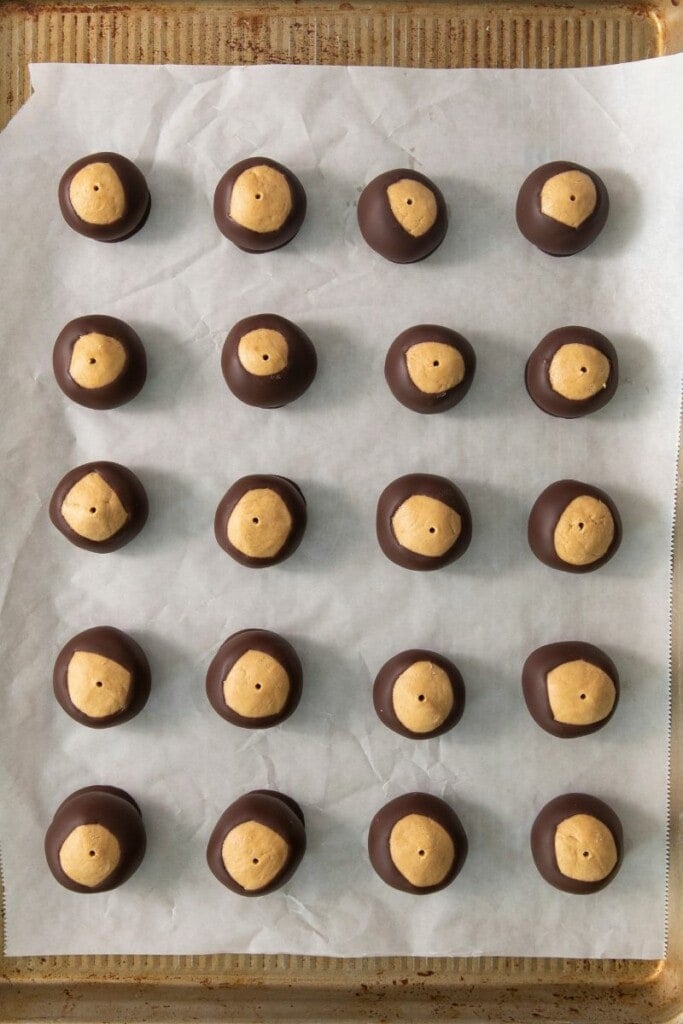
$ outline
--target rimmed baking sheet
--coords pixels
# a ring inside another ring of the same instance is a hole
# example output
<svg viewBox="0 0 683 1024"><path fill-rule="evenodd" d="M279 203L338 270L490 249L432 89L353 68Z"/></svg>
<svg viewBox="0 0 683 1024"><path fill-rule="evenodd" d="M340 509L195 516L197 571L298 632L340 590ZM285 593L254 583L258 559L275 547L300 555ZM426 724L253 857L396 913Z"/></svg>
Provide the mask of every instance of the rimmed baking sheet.
<svg viewBox="0 0 683 1024"><path fill-rule="evenodd" d="M660 963L546 961L505 959L317 961L299 958L268 957L33 959L4 961L5 976L12 980L5 1003L11 1016L54 1012L57 1005L68 1014L106 1012L122 1020L144 1019L153 1006L168 1005L168 1018L232 1013L236 1019L288 1008L293 1015L328 1014L364 1016L377 1012L389 1019L402 1009L418 1021L427 1013L498 1014L524 1021L533 1012L554 1020L560 1004L599 1020L670 1019L679 1000L681 860L678 808L681 790L680 769L674 758L672 785L671 900L668 957ZM202 60L216 52L220 60L323 59L331 62L418 63L506 63L561 64L569 58L565 39L592 40L574 51L576 63L640 58L680 46L680 7L530 8L494 9L436 4L405 9L399 5L281 6L253 11L246 4L156 7L3 5L0 32L10 81L3 93L6 111L19 105L27 90L26 57L56 59ZM674 746L680 704L679 643L674 632ZM510 40L528 39L528 50L510 49ZM226 1008L223 985L230 984L230 1003ZM255 1000L252 985L266 990ZM492 48L490 38L506 42Z"/></svg>

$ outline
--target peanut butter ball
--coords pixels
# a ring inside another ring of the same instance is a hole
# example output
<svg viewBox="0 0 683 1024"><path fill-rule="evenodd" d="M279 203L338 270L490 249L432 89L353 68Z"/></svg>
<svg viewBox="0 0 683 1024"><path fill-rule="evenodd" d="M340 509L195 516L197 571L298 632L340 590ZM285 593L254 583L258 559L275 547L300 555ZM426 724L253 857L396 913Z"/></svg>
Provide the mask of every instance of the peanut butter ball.
<svg viewBox="0 0 683 1024"><path fill-rule="evenodd" d="M283 317L273 314L258 314L239 321L230 331L223 347L221 362L223 375L229 388L238 399L250 406L275 409L295 401L308 389L317 372L317 354L312 342L301 328Z"/></svg>
<svg viewBox="0 0 683 1024"><path fill-rule="evenodd" d="M135 717L146 704L151 689L151 675L148 661L140 645L129 636L116 628L108 626L97 626L72 637L62 649L54 665L53 684L55 696L60 705L75 721L92 728L103 728L120 724Z"/></svg>
<svg viewBox="0 0 683 1024"><path fill-rule="evenodd" d="M416 792L398 797L387 804L373 817L368 836L368 851L372 866L383 881L393 888L417 895L424 895L441 890L453 881L463 866L467 853L467 838L459 818L445 801L426 793Z"/></svg>
<svg viewBox="0 0 683 1024"><path fill-rule="evenodd" d="M412 411L425 414L438 413L452 408L464 398L471 386L476 366L476 357L471 344L461 335L445 327L429 324L421 324L407 329L398 335L388 350L385 362L385 379L395 398Z"/></svg>
<svg viewBox="0 0 683 1024"><path fill-rule="evenodd" d="M623 855L623 832L620 820L611 807L596 797L581 793L568 793L551 800L538 814L531 831L531 848L533 859L540 874L549 884L562 891L573 894L591 894L600 890L612 881L619 869Z"/></svg>
<svg viewBox="0 0 683 1024"><path fill-rule="evenodd" d="M302 541L307 519L306 503L302 492L292 480L274 475L252 475L241 478L232 485L218 505L214 523L214 531L218 544L239 563L250 568L268 567L283 561L292 555Z"/></svg>
<svg viewBox="0 0 683 1024"><path fill-rule="evenodd" d="M421 649L411 649L397 654L386 662L376 677L373 690L373 700L376 713L386 726L401 735L411 739L428 739L441 735L455 726L462 716L465 704L465 686L460 672L450 660L435 652Z"/></svg>
<svg viewBox="0 0 683 1024"><path fill-rule="evenodd" d="M619 548L622 536L621 520L615 504L605 492L594 486L573 480L562 480L548 486L537 499L530 513L528 525L528 542L536 557L550 567L568 572L582 573L596 570L609 561Z"/></svg>
<svg viewBox="0 0 683 1024"><path fill-rule="evenodd" d="M357 210L359 228L366 243L387 260L400 264L417 262L429 256L443 242L448 226L448 216L444 197L436 185L426 177L418 172L406 169L396 169L379 175L364 188L359 200Z"/></svg>
<svg viewBox="0 0 683 1024"><path fill-rule="evenodd" d="M376 528L378 541L385 556L398 565L411 570L426 571L442 568L459 558L467 549L470 543L472 530L469 506L462 492L449 479L429 474L409 474L394 481L382 492L377 505Z"/></svg>
<svg viewBox="0 0 683 1024"><path fill-rule="evenodd" d="M206 678L206 690L209 701L216 712L232 724L245 728L267 728L281 723L291 715L298 705L302 690L302 668L300 660L293 646L278 634L262 629L244 629L230 636L222 645L209 666Z"/></svg>
<svg viewBox="0 0 683 1024"><path fill-rule="evenodd" d="M542 646L529 655L524 665L522 676L523 693L528 710L539 726L552 735L562 738L571 738L590 734L602 728L612 717L619 700L619 676L615 664L602 650L591 644L578 641L563 641Z"/></svg>
<svg viewBox="0 0 683 1024"><path fill-rule="evenodd" d="M56 880L67 889L79 893L96 893L108 891L118 887L131 877L142 861L146 847L146 835L139 806L128 793L115 787L95 785L81 789L71 794L57 809L45 836L45 852L48 865Z"/></svg>
<svg viewBox="0 0 683 1024"><path fill-rule="evenodd" d="M214 218L221 233L241 250L250 253L260 253L272 251L289 243L298 232L304 220L306 211L306 194L300 181L289 169L269 158L253 157L237 163L224 174L216 188L214 198Z"/></svg>
<svg viewBox="0 0 683 1024"><path fill-rule="evenodd" d="M597 174L580 165L564 161L555 161L541 166L529 175L522 185L517 199L516 216L518 227L527 240L550 256L566 256L576 254L591 244L603 229L609 212L609 199L606 186Z"/></svg>
<svg viewBox="0 0 683 1024"><path fill-rule="evenodd" d="M207 862L212 872L220 882L235 893L245 896L258 896L270 893L284 885L292 876L303 858L306 847L305 821L301 808L293 799L276 791L256 790L242 796L226 809L212 832L207 849Z"/></svg>
<svg viewBox="0 0 683 1024"><path fill-rule="evenodd" d="M49 507L50 519L59 531L73 544L90 551L105 553L114 551L126 545L142 530L148 515L148 503L146 493L139 479L126 467L110 462L95 462L76 467L65 475L55 489Z"/></svg>
<svg viewBox="0 0 683 1024"><path fill-rule="evenodd" d="M101 410L119 407L134 398L141 391L146 379L146 357L144 347L137 333L126 323L116 318L102 315L91 315L71 320L60 332L53 350L53 367L56 380L62 391L73 401L88 408Z"/></svg>
<svg viewBox="0 0 683 1024"><path fill-rule="evenodd" d="M615 393L618 383L618 358L614 346L603 334L585 327L569 326L554 330L544 337L528 359L525 372L525 382L529 396L540 409L552 416L564 418L576 418L595 412L607 404Z"/></svg>
<svg viewBox="0 0 683 1024"><path fill-rule="evenodd" d="M146 181L139 169L127 158L115 153L101 152L84 157L72 164L65 172L60 180L58 193L61 212L67 224L77 232L91 239L106 242L124 241L141 229L146 221L151 207L151 200Z"/></svg>

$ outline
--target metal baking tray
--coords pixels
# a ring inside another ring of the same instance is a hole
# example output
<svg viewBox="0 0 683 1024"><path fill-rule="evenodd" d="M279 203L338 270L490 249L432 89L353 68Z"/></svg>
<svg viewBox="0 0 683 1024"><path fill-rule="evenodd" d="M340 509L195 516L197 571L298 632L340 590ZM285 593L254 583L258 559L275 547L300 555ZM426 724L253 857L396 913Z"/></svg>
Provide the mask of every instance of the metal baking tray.
<svg viewBox="0 0 683 1024"><path fill-rule="evenodd" d="M672 634L672 707L667 955L663 960L565 960L554 958L378 958L338 959L282 955L15 957L0 956L0 1023L24 1021L132 1022L371 1021L420 1023L424 1021L573 1022L577 1024L683 1022L683 544L683 527L678 519L674 547ZM616 63L683 51L683 0L579 2L479 2L376 0L321 2L314 0L249 0L136 3L4 3L0 2L0 129L30 96L28 64L33 61L218 64L267 63L390 65L406 67L564 67ZM683 486L679 472L677 498L680 508Z"/></svg>

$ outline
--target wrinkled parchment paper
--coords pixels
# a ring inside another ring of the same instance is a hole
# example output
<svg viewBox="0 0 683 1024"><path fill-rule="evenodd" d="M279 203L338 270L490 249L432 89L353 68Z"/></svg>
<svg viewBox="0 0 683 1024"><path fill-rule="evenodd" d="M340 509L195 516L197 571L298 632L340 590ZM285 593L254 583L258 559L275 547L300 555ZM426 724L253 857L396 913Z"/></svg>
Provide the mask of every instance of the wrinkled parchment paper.
<svg viewBox="0 0 683 1024"><path fill-rule="evenodd" d="M501 954L656 957L664 951L670 541L680 378L683 58L629 66L566 72L423 71L265 67L243 69L35 66L35 95L0 137L2 368L2 628L3 672L1 836L8 954L266 952L321 954ZM149 838L147 857L134 878L114 893L83 897L59 888L45 866L41 841L55 807L70 791L93 782L124 786L141 803ZM278 788L300 800L306 815L309 853L284 892L247 901L222 889L205 866L205 844L218 815L238 794L255 787ZM419 899L389 889L371 871L364 846L371 816L387 799L417 788L447 798L459 812L470 839L470 853L459 879L443 893ZM145 711L131 723L99 733L77 725L58 708L50 689L53 658L70 635L98 623L130 630L151 657L154 690ZM294 642L304 661L305 691L299 710L283 727L256 733L231 727L213 712L203 692L206 666L226 635L252 625L280 631ZM532 723L520 694L520 666L535 646L568 637L603 645L622 672L622 703L606 730L572 742L551 738ZM475 539L463 560L436 574L409 573L383 559L374 537L377 494L396 475L414 471L437 472L457 480L471 502ZM528 850L529 827L542 803L566 790L584 790L610 801L623 821L627 847L621 874L603 893L582 899L554 891L537 875ZM94 412L68 402L51 376L51 345L66 320L86 313L115 314L138 329L148 350L149 378L141 397L118 411ZM227 392L218 364L223 338L238 317L274 311L297 321L316 342L321 369L307 396L280 412L246 408ZM622 510L625 540L617 557L597 574L574 576L551 571L533 558L524 539L528 510L543 486L565 476L605 486ZM210 212L214 186L228 165L251 154L267 154L293 167L309 193L308 219L293 245L266 256L243 255L219 235ZM48 522L47 504L56 481L72 466L104 457L133 467L148 489L152 514L142 535L121 552L100 557L70 546ZM613 208L601 238L581 256L558 261L538 253L518 234L513 216L517 187L535 165L561 157L594 167L608 184ZM577 422L554 420L533 407L523 387L524 360L547 330L570 323L589 325L613 338L622 364L618 394L604 411ZM299 481L311 515L303 546L285 565L259 572L240 568L216 546L212 526L215 506L231 482L249 472L275 472ZM393 165L415 167L440 183L450 207L451 225L442 249L420 265L394 267L365 247L356 228L355 204L362 184ZM371 682L385 659L408 646L430 647L455 658L467 683L467 708L460 726L439 740L411 743L382 727L371 708ZM154 199L145 230L122 245L99 245L69 231L57 210L56 183L70 161L103 148L122 152L140 164ZM479 361L474 386L460 408L424 418L398 406L383 381L383 359L389 343L405 326L426 321L448 324L471 339Z"/></svg>

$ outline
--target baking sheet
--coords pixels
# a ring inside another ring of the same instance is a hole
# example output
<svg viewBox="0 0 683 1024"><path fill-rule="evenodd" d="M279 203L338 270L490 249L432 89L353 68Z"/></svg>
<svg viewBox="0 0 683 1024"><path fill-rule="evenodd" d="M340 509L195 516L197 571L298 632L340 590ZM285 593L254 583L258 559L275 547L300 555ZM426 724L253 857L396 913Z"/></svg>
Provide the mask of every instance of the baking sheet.
<svg viewBox="0 0 683 1024"><path fill-rule="evenodd" d="M683 303L674 285L681 207L674 168L680 165L681 59L573 72L410 72L373 69L33 67L34 97L0 138L5 373L2 378L3 621L7 709L2 721L3 801L1 828L8 954L239 951L331 954L472 954L657 957L664 937L669 554L680 369L676 329ZM114 893L82 898L58 888L42 863L42 836L56 804L73 789L94 782L121 784L140 801L150 837L146 861L131 881ZM204 846L217 816L241 791L266 786L286 791L303 803L310 850L284 892L246 901L220 888L204 865ZM370 818L387 799L412 789L426 789L453 802L470 837L470 854L460 877L445 893L421 899L390 891L370 871L364 844ZM72 633L101 622L127 629L143 644L152 662L155 689L143 715L103 734L80 728L55 706L49 682L54 655ZM520 665L535 645L571 635L603 645L619 664L623 686L621 708L605 731L567 744L541 733L528 716L519 692ZM295 716L277 730L245 734L217 718L204 698L203 673L225 636L245 626L271 627L292 639L304 660L305 696ZM537 876L528 852L528 829L540 805L567 789L585 789L610 801L623 819L628 844L622 872L606 891L583 901L553 891ZM374 505L381 488L399 473L423 470L453 477L473 507L474 541L463 561L437 574L411 574L386 562L374 541ZM140 331L149 353L150 375L141 397L123 409L98 414L68 404L51 377L52 341L65 321L89 311L121 316ZM225 389L218 364L222 340L235 319L269 309L299 322L318 345L320 374L306 397L272 413L242 407ZM95 458L114 458L137 471L151 495L151 521L132 546L102 559L71 547L48 524L45 506L56 481L69 467ZM293 166L309 192L309 216L295 243L258 259L239 253L217 234L209 209L215 182L230 162L260 151ZM594 167L609 184L613 212L600 240L580 257L556 262L530 249L514 227L516 189L532 166L560 155ZM525 547L526 514L541 488L564 475L599 483L613 495L622 513L626 538L617 558L597 574L574 578L540 566ZM521 381L527 353L548 329L575 321L608 333L621 353L622 381L616 397L600 414L573 423L549 420L528 401ZM298 480L309 502L310 524L300 552L282 566L254 573L224 557L212 535L213 510L229 483L246 472L278 472ZM411 165L440 181L451 210L451 229L439 253L413 268L388 265L363 245L354 220L359 187L379 170ZM99 246L69 232L56 210L55 187L62 168L84 152L117 148L141 164L153 194L153 212L143 232L123 245ZM461 725L441 739L414 744L383 729L371 709L371 681L386 657L415 644L452 655L467 680L468 704ZM383 356L390 341L404 326L427 320L449 324L470 338L479 358L476 382L463 405L441 417L418 417L396 404L382 380Z"/></svg>

